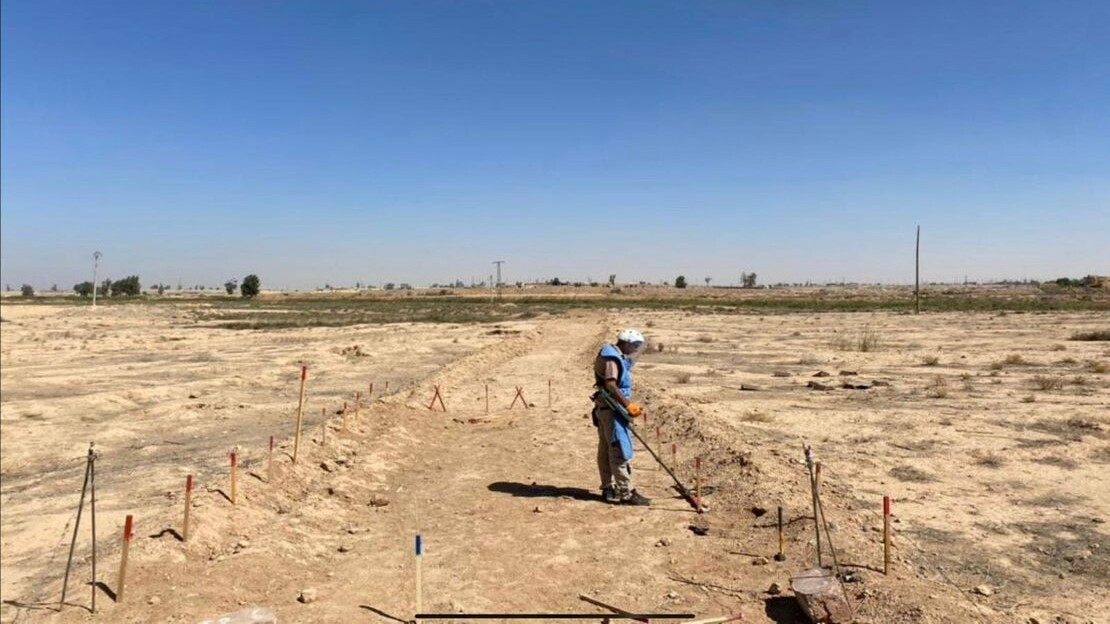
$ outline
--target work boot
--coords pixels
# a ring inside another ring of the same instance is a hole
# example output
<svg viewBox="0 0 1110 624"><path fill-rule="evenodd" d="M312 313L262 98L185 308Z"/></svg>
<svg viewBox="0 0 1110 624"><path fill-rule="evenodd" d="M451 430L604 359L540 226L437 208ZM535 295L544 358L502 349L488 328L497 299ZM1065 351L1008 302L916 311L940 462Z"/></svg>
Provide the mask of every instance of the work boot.
<svg viewBox="0 0 1110 624"><path fill-rule="evenodd" d="M611 486L606 487L602 488L602 496L605 502L612 504L620 502L620 498L615 488Z"/></svg>
<svg viewBox="0 0 1110 624"><path fill-rule="evenodd" d="M636 490L632 490L628 495L620 500L620 503L624 505L643 506L648 506L651 504L651 500L638 493Z"/></svg>

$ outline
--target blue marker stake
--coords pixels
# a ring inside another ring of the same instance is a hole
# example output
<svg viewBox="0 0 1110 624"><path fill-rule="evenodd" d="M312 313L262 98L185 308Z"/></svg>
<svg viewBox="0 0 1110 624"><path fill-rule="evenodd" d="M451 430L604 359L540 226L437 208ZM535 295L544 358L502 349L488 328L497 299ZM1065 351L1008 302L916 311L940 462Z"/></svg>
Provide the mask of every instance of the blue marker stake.
<svg viewBox="0 0 1110 624"><path fill-rule="evenodd" d="M422 613L422 563L423 549L422 536L418 534L415 537L415 562L416 566L415 570L416 592L416 614Z"/></svg>

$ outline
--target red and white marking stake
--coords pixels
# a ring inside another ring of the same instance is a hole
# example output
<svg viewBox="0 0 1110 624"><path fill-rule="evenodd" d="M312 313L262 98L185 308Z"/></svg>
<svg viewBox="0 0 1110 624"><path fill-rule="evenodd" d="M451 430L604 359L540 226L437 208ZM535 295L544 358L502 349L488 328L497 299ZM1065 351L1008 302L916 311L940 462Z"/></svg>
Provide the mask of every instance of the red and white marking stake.
<svg viewBox="0 0 1110 624"><path fill-rule="evenodd" d="M884 542L884 575L889 575L891 552L890 526L891 510L891 500L889 496L883 496L883 514L884 526L883 530Z"/></svg>
<svg viewBox="0 0 1110 624"><path fill-rule="evenodd" d="M238 479L238 460L236 451L232 451L230 454L230 500L233 505L237 503Z"/></svg>
<svg viewBox="0 0 1110 624"><path fill-rule="evenodd" d="M186 479L185 496L185 504L182 535L183 541L188 541L190 533L191 501L193 486L193 475L189 474Z"/></svg>
<svg viewBox="0 0 1110 624"><path fill-rule="evenodd" d="M302 429L303 417L303 411L307 370L307 366L302 366L301 370L299 399L294 443L293 458L293 463L297 462Z"/></svg>
<svg viewBox="0 0 1110 624"><path fill-rule="evenodd" d="M133 516L127 514L124 527L120 567L116 595L116 602L122 602L124 598L126 574L128 562L129 548L133 534Z"/></svg>

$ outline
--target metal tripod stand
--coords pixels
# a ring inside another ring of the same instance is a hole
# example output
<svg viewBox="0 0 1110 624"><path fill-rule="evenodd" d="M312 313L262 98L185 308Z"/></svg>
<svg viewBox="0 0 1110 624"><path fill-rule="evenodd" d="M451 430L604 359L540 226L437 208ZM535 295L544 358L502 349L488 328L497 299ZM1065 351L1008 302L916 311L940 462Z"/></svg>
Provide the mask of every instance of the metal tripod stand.
<svg viewBox="0 0 1110 624"><path fill-rule="evenodd" d="M94 443L90 442L87 458L85 474L79 506L70 547L58 610L61 611L65 604L65 600L74 553L87 491L91 491L91 502L92 556L91 607L91 612L96 613L96 597L97 587L96 564L97 555L96 538L96 522L95 505L96 501L95 480L95 462L99 455L95 448Z"/></svg>

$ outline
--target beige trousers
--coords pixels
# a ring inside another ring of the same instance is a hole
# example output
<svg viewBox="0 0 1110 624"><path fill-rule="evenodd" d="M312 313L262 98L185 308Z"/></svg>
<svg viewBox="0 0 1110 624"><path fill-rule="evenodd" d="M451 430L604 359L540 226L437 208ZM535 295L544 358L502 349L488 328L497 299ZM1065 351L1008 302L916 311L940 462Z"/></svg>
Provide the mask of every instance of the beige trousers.
<svg viewBox="0 0 1110 624"><path fill-rule="evenodd" d="M619 445L614 445L609 442L612 438L615 417L613 411L607 408L598 408L596 412L598 423L598 445L597 460L602 489L612 487L620 498L626 498L632 492L631 473L631 463L623 459Z"/></svg>

